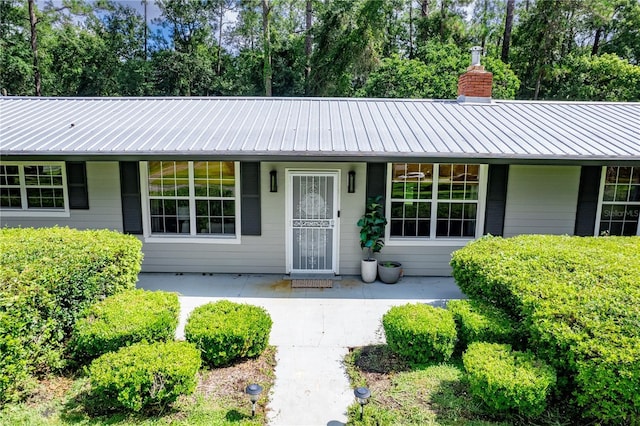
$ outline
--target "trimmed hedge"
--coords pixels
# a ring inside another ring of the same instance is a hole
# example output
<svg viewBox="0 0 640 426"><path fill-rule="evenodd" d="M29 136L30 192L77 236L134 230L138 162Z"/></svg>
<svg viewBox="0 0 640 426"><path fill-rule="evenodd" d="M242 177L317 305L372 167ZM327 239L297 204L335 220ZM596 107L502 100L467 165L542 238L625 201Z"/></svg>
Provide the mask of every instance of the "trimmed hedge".
<svg viewBox="0 0 640 426"><path fill-rule="evenodd" d="M247 304L240 304L225 300L198 306L190 315L185 326L185 336L186 340L195 344L202 354L203 361L212 366L221 366L229 364L238 359L255 357L261 354L267 347L272 324L271 317L263 308Z"/></svg>
<svg viewBox="0 0 640 426"><path fill-rule="evenodd" d="M424 363L432 361L447 361L453 353L457 340L456 326L451 311L419 303L393 307L383 315L382 322L388 346L394 352L415 363Z"/></svg>
<svg viewBox="0 0 640 426"><path fill-rule="evenodd" d="M91 306L88 310L86 316L76 322L72 337L69 343L69 351L78 362L86 362L105 353L115 351L124 346L143 341L151 342L158 341L169 341L174 339L177 326L180 306L177 294L159 291L154 292L136 289L111 296Z"/></svg>
<svg viewBox="0 0 640 426"><path fill-rule="evenodd" d="M143 410L161 410L181 396L193 393L197 384L197 373L201 365L200 352L190 342L172 342L138 343L121 349L116 352L106 353L92 362L89 369L92 402L96 409L107 412L123 408L130 411L139 412Z"/></svg>
<svg viewBox="0 0 640 426"><path fill-rule="evenodd" d="M451 264L456 282L467 295L499 306L522 320L530 341L530 348L536 351L537 355L555 367L565 392L573 392L574 400L586 417L591 417L606 423L629 423L640 422L640 257L640 237L595 237L533 236L529 235L506 239L495 237L485 237L454 253Z"/></svg>
<svg viewBox="0 0 640 426"><path fill-rule="evenodd" d="M516 411L520 414L529 417L537 417L545 410L547 398L556 384L556 374L554 369L527 352L512 351L510 345L505 344L478 342L472 342L463 356L463 362L469 381L471 393L482 400L489 407L497 412Z"/></svg>
<svg viewBox="0 0 640 426"><path fill-rule="evenodd" d="M482 342L507 343L518 347L521 343L521 337L517 327L517 321L508 316L504 311L496 307L477 300L464 299L462 300L452 300L447 303L447 309L451 311L454 317L458 332L459 346L462 351L472 342Z"/></svg>
<svg viewBox="0 0 640 426"><path fill-rule="evenodd" d="M142 262L141 243L137 238L110 231L80 231L57 227L40 229L6 228L0 229L0 403L19 398L29 388L33 375L64 367L63 353L65 344L76 320L87 307L98 300L126 289L134 288Z"/></svg>

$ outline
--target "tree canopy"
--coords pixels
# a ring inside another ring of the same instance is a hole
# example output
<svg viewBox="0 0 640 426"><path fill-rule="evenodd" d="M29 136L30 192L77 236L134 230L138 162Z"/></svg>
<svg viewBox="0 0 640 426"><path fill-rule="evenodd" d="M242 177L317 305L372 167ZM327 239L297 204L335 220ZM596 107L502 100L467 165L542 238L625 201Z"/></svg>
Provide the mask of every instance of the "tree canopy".
<svg viewBox="0 0 640 426"><path fill-rule="evenodd" d="M0 0L0 90L10 95L81 96L271 96L355 96L451 99L457 97L457 79L470 63L469 48L477 44L485 49L482 64L494 74L493 98L502 99L595 100L640 101L640 1L634 0L388 0L143 0L137 3L108 0L59 0L44 2L13 0ZM149 20L144 10L154 4L161 16Z"/></svg>

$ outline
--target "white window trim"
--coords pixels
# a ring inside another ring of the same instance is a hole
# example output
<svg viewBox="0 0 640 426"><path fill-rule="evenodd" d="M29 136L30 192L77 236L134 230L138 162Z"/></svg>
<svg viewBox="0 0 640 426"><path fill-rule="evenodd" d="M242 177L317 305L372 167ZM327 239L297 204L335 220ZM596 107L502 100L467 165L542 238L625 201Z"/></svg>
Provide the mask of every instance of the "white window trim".
<svg viewBox="0 0 640 426"><path fill-rule="evenodd" d="M168 235L151 234L150 208L148 186L148 161L140 161L141 196L143 213L143 237L145 243L159 243L212 244L241 244L241 213L240 209L241 205L240 182L240 162L234 161L235 187L235 228L236 232L234 236L209 234L201 234L185 236L184 234ZM190 176L189 179L190 193L189 198L191 206L195 206L195 201L193 173L193 161L183 160L166 160L169 161L189 161ZM195 208L190 208L190 223L195 223Z"/></svg>
<svg viewBox="0 0 640 426"><path fill-rule="evenodd" d="M385 228L385 245L390 246L461 246L482 236L484 232L486 197L488 174L488 164L480 164L479 173L479 182L477 206L476 228L475 237L467 238L436 237L433 231L430 237L391 237L389 224ZM392 163L387 163L387 171L385 213L388 223L390 222L391 202L392 184L391 186L392 174ZM435 220L437 213L437 209L432 206L431 214L432 232L434 229ZM434 163L420 163L423 164L452 164L451 162L445 163ZM456 164L472 164L470 163L453 163ZM434 189L434 193L437 193L437 189ZM437 200L432 200L432 202L437 202Z"/></svg>
<svg viewBox="0 0 640 426"><path fill-rule="evenodd" d="M20 184L20 191L22 199L22 208L0 208L0 216L7 217L70 217L66 170L66 166L64 161L53 162L51 161L23 161L19 162L1 162L5 166L19 166ZM60 166L62 171L62 185L64 201L64 209L30 208L29 209L26 194L27 187L24 178L24 166L47 166L50 165Z"/></svg>
<svg viewBox="0 0 640 426"><path fill-rule="evenodd" d="M607 165L602 167L601 175L599 193L598 203L597 207L595 224L594 229L594 236L599 236L600 225L602 209L602 205L604 204L604 199L603 201L606 176ZM640 204L635 202L613 202L607 201L607 204ZM640 236L640 222L638 223L636 234L638 236ZM640 167L632 166L635 170L637 168L640 172Z"/></svg>

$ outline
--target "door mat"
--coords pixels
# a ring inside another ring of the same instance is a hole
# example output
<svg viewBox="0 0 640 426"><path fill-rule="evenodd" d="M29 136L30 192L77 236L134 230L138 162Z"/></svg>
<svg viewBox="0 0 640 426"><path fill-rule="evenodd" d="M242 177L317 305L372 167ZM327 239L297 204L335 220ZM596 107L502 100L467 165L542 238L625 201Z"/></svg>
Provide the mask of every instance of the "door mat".
<svg viewBox="0 0 640 426"><path fill-rule="evenodd" d="M329 279L291 279L291 288L332 288L333 280Z"/></svg>

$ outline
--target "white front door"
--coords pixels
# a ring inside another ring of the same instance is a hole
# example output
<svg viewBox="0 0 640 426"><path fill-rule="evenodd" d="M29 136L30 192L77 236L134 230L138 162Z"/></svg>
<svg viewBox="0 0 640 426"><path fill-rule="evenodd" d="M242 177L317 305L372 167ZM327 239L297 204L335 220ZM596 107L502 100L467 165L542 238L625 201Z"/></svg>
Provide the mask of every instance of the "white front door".
<svg viewBox="0 0 640 426"><path fill-rule="evenodd" d="M287 182L288 197L287 216L288 230L287 235L288 271L294 273L298 272L313 273L336 273L337 243L338 188L339 172L312 171L289 171Z"/></svg>

